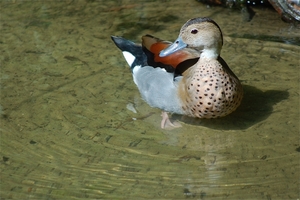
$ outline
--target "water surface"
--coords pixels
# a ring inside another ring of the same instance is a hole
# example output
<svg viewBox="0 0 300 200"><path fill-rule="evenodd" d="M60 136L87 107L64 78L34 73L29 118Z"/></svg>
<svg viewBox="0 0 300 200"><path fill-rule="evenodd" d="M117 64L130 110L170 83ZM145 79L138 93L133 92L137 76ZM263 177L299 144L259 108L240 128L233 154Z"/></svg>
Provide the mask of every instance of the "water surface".
<svg viewBox="0 0 300 200"><path fill-rule="evenodd" d="M0 93L2 109L0 123L1 186L0 197L6 199L137 199L145 198L156 199L182 199L187 198L206 199L299 199L299 64L300 46L299 27L282 22L276 12L271 9L254 8L256 14L250 22L246 22L244 12L218 7L208 7L195 1L91 1L29 1L7 0L0 2L0 44L1 56ZM113 44L109 36L116 35L138 42L143 34L150 34L173 41L177 37L179 29L189 18L207 16L215 20L223 30L224 40L222 56L242 82L245 93L242 105L232 114L224 118L212 120L202 120L173 115L172 119L182 124L182 128L167 131L160 128L160 110L150 107L142 100L120 51ZM136 114L127 107L134 107Z"/></svg>

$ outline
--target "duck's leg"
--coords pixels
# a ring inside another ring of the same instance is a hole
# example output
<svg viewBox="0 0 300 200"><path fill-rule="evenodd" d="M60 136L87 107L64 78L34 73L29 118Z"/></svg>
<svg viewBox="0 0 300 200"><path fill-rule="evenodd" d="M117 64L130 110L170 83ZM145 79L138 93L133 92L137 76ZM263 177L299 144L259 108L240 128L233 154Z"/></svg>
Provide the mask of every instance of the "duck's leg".
<svg viewBox="0 0 300 200"><path fill-rule="evenodd" d="M162 111L161 117L162 115L161 128L164 129L169 129L167 128L171 129L181 127L181 125L177 122L172 123L169 118L168 113L164 111Z"/></svg>

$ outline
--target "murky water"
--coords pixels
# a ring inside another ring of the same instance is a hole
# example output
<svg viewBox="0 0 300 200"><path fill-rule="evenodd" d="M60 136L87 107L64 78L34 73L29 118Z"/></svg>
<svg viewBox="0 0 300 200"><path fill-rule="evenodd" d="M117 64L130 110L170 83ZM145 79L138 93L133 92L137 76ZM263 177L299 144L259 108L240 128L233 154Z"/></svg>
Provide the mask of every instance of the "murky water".
<svg viewBox="0 0 300 200"><path fill-rule="evenodd" d="M1 98L1 183L0 199L89 199L93 198L130 199L144 198L157 199L181 199L185 198L208 199L299 199L299 85L300 47L299 28L281 21L277 13L270 9L254 9L256 14L250 23L245 21L245 15L239 11L215 7L208 7L195 1L105 1L92 0L40 1L5 0L0 2ZM138 42L143 34L151 34L163 39L174 40L180 28L188 19L201 16L209 16L217 22L223 31L225 43L221 55L243 83L245 94L244 99L239 109L228 117L212 120L193 119L176 115L171 117L182 124L182 128L171 130L161 130L160 125L160 110L150 107L141 99L130 72L120 52L111 42L110 35L122 36ZM136 114L128 106L134 107Z"/></svg>

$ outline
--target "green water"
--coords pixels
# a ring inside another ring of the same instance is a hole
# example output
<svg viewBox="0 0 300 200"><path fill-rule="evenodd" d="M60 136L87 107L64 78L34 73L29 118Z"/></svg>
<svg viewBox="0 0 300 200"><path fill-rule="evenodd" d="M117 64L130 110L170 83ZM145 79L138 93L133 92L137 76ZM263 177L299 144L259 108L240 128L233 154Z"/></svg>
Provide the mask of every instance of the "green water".
<svg viewBox="0 0 300 200"><path fill-rule="evenodd" d="M30 1L6 0L0 2L0 70L0 103L2 107L0 122L1 139L0 148L0 199L187 199L299 199L299 151L299 68L300 64L299 27L282 22L278 14L270 9L253 8L256 14L250 22L245 22L243 12L217 7L208 7L193 0L171 1L83 1L78 0L54 1ZM224 37L222 56L242 82L245 93L242 104L237 111L227 117L213 120L202 120L174 115L172 119L181 123L182 128L167 131L160 128L160 110L150 107L142 100L120 51L113 44L109 36L118 35L139 42L142 35L151 34L163 39L174 40L181 26L189 19L201 16L212 17L221 27ZM134 107L136 113L131 111L128 106Z"/></svg>

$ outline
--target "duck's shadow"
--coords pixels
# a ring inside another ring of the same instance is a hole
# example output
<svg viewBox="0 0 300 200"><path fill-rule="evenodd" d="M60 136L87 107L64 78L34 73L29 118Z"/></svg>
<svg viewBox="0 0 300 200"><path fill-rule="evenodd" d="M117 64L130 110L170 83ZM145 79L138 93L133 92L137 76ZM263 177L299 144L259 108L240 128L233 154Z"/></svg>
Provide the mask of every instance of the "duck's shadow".
<svg viewBox="0 0 300 200"><path fill-rule="evenodd" d="M225 130L237 130L246 129L252 126L257 123L262 121L268 117L273 111L273 106L277 103L289 97L289 93L286 91L273 90L269 90L264 92L252 86L243 85L244 91L244 95L242 103L236 111L226 117L214 119L199 119L187 117L185 116L173 115L172 118L183 122L187 124L202 126L214 129Z"/></svg>

